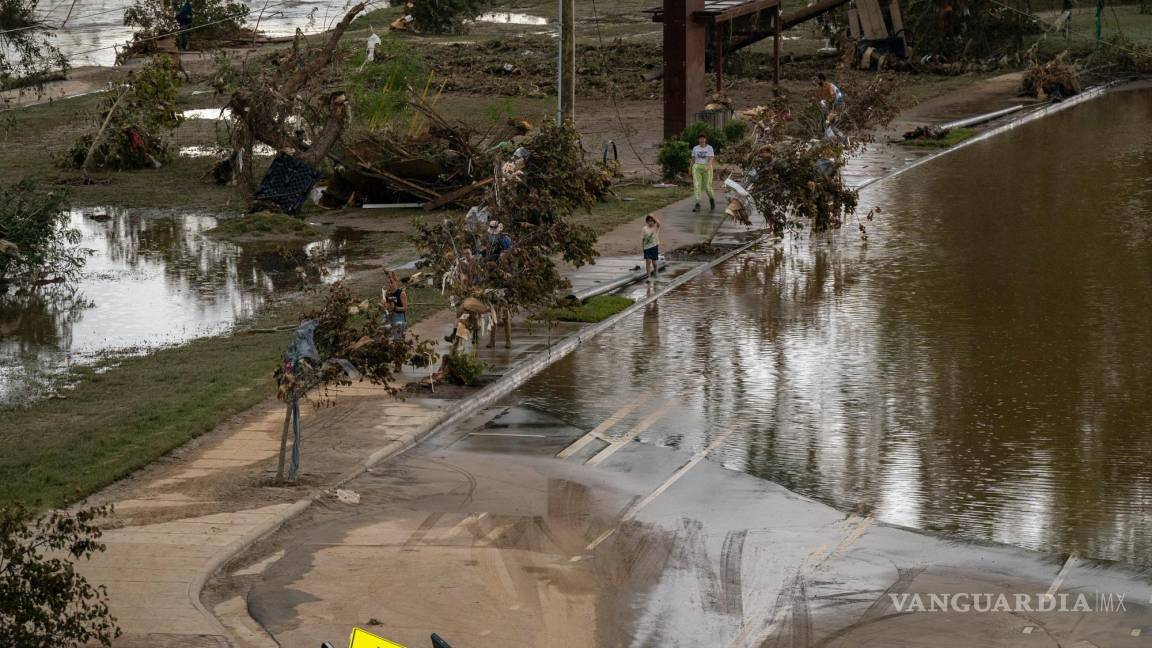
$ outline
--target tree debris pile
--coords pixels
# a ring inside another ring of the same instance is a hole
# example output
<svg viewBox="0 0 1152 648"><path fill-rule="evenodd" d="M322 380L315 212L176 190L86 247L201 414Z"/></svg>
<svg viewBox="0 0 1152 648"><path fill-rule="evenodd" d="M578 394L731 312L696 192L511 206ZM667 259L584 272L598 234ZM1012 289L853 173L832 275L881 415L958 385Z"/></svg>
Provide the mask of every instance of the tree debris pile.
<svg viewBox="0 0 1152 648"><path fill-rule="evenodd" d="M480 201L467 215L458 215L438 221L424 220L415 239L421 251L420 267L435 277L456 308L478 301L484 307L477 309L491 324L489 312L503 324L517 311L537 312L554 304L558 293L570 286L554 261L558 257L577 267L594 261L596 232L570 218L576 209L586 209L610 190L604 168L585 162L579 136L571 124L559 124L549 121L515 150L501 149L498 169Z"/></svg>
<svg viewBox="0 0 1152 648"><path fill-rule="evenodd" d="M99 112L93 116L93 132L83 135L76 140L64 159L65 166L88 170L99 168L119 171L161 166L170 156L165 138L182 123L183 118L176 108L178 91L180 83L175 69L167 59L155 58L138 70L133 70L113 82L114 90L106 95L101 103Z"/></svg>
<svg viewBox="0 0 1152 648"><path fill-rule="evenodd" d="M470 204L491 181L501 152L522 141L532 128L528 121L511 118L501 125L480 133L463 124L452 124L426 103L418 102L412 105L428 126L416 131L399 126L370 133L346 147L338 156L340 161L322 199L321 206L333 208L348 204L359 206L368 203L423 203L428 210L455 204Z"/></svg>
<svg viewBox="0 0 1152 648"><path fill-rule="evenodd" d="M1024 49L1025 37L1039 33L1039 24L1032 14L1030 0L904 0L902 4L906 30L913 36L915 49L919 54L941 58L946 61L999 58L1013 51L1018 52Z"/></svg>
<svg viewBox="0 0 1152 648"><path fill-rule="evenodd" d="M817 232L841 228L846 217L854 213L858 204L858 193L844 182L841 171L849 158L871 141L873 129L888 123L897 112L893 98L895 80L888 76L875 76L862 85L844 85L849 100L845 109L826 113L812 107L797 116L790 112L784 99L744 112L743 116L753 123L752 135L733 151L733 156L743 170L742 188L777 236L806 226ZM730 206L727 213L748 225L750 209ZM865 224L857 219L861 234L866 238ZM864 218L871 219L872 210Z"/></svg>
<svg viewBox="0 0 1152 648"><path fill-rule="evenodd" d="M362 2L351 7L319 49L308 48L299 34L290 49L277 58L269 69L252 75L246 71L217 75L224 81L219 88L233 91L227 105L233 114L231 166L236 184L246 199L251 200L256 189L252 165L254 145L260 142L314 169L327 160L331 150L340 139L348 120L348 95L333 87L329 67L339 54L338 47L341 38L357 15L364 10L366 4Z"/></svg>
<svg viewBox="0 0 1152 648"><path fill-rule="evenodd" d="M487 41L480 43L457 43L438 46L429 62L437 78L446 80L445 90L499 96L545 97L555 95L555 40L544 36L528 36L520 38ZM662 68L662 53L659 44L618 40L603 47L589 44L577 44L577 96L584 98L601 98L613 95L625 99L655 99L662 96L662 86L660 80L644 81L642 75Z"/></svg>
<svg viewBox="0 0 1152 648"><path fill-rule="evenodd" d="M1022 82L1022 91L1028 96L1044 98L1059 98L1072 96L1080 93L1082 89L1079 70L1076 65L1068 61L1069 52L1065 50L1052 59L1046 62L1033 64L1027 71Z"/></svg>

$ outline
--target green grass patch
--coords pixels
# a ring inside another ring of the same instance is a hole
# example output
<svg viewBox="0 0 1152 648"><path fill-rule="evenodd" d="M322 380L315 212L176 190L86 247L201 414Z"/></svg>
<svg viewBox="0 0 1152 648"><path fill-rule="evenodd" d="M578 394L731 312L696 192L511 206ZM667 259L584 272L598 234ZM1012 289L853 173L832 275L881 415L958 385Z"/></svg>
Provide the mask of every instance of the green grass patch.
<svg viewBox="0 0 1152 648"><path fill-rule="evenodd" d="M692 191L691 186L679 186L668 188L657 188L644 184L615 187L616 199L609 197L607 201L595 204L589 212L579 211L573 215L573 219L593 227L598 233L603 234L612 230L617 226L634 221L650 213L691 195Z"/></svg>
<svg viewBox="0 0 1152 648"><path fill-rule="evenodd" d="M221 220L215 228L208 230L207 234L214 236L226 238L283 237L313 237L317 234L310 225L300 219L283 214L268 212L259 212L238 217Z"/></svg>
<svg viewBox="0 0 1152 648"><path fill-rule="evenodd" d="M911 146L931 148L949 148L976 135L976 130L969 128L958 128L947 131L943 137L930 139L913 139L901 141L902 143Z"/></svg>
<svg viewBox="0 0 1152 648"><path fill-rule="evenodd" d="M553 308L548 310L544 319L569 322L598 323L622 311L634 303L632 299L616 295L601 295L589 299L578 306Z"/></svg>

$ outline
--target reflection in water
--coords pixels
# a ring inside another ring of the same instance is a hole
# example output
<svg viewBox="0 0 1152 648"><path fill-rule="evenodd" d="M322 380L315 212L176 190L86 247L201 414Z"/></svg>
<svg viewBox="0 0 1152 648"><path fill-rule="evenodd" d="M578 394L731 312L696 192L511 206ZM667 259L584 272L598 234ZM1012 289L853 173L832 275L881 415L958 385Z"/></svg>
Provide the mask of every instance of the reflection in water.
<svg viewBox="0 0 1152 648"><path fill-rule="evenodd" d="M181 342L227 331L236 321L254 314L272 295L301 287L297 269L306 257L323 258L326 281L342 277L349 250L361 244L346 235L288 250L274 246L242 247L203 235L217 223L213 216L191 214L157 217L130 210L76 210L72 212L71 224L84 234L80 246L94 250L80 281L68 291L59 290L30 296L0 296L0 406L41 397L52 381L74 363L91 364L102 352L127 352Z"/></svg>
<svg viewBox="0 0 1152 648"><path fill-rule="evenodd" d="M628 401L651 394L678 400L685 415L667 417L640 438L698 451L722 427L733 433L717 458L730 467L763 476L843 509L874 510L881 520L1035 548L1150 564L1152 477L1146 467L1152 456L1152 242L1146 234L1152 215L1151 91L1116 93L960 151L866 190L861 205L881 205L885 213L865 247L848 231L831 238L764 248L725 264L591 342L525 387L528 402L590 429Z"/></svg>
<svg viewBox="0 0 1152 648"><path fill-rule="evenodd" d="M114 65L116 53L114 46L121 46L131 39L132 29L123 25L124 10L133 4L133 0L86 0L74 5L70 2L41 3L40 9L47 24L57 27L63 23L65 28L57 30L54 44L67 56L73 66L96 65ZM330 28L341 18L348 7L347 3L328 0L273 0L266 2L254 0L240 0L250 8L248 27L255 27L258 20L261 32L271 37L292 35L298 26L307 34L318 33Z"/></svg>

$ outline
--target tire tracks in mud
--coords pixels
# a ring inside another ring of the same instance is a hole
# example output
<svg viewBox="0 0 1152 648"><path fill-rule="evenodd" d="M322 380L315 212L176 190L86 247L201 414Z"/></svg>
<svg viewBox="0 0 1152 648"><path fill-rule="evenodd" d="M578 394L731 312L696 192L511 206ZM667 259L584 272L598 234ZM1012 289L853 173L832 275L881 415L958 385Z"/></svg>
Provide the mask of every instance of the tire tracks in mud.
<svg viewBox="0 0 1152 648"><path fill-rule="evenodd" d="M851 515L828 526L833 528L846 525L839 533L834 545L828 542L818 546L804 557L799 564L785 580L778 593L763 612L751 618L745 617L741 629L729 644L729 648L744 648L749 645L758 648L808 648L813 642L810 586L814 581L815 574L826 565L846 554L853 544L863 536L876 520L871 516L861 518Z"/></svg>

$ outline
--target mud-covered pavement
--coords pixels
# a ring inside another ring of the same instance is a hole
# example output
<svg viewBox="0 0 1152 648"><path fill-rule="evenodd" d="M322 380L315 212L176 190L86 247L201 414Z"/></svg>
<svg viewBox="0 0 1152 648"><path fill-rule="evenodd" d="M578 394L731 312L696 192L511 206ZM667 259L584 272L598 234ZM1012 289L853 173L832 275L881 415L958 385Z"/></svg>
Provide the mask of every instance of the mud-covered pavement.
<svg viewBox="0 0 1152 648"><path fill-rule="evenodd" d="M846 515L768 482L723 467L707 458L727 436L722 430L706 441L677 449L623 440L659 427L666 418L688 425L701 422L691 409L672 402L644 401L617 411L598 427L613 444L538 411L512 405L488 410L471 426L406 455L348 485L361 496L359 504L332 503L309 512L252 555L261 561L233 576L231 586L246 592L248 612L283 646L310 646L341 638L356 624L412 646L426 645L428 633L437 632L457 646L539 645L544 646L1138 646L1152 619L1147 604L1152 590L1138 573L1004 547L979 547L884 525L870 516ZM929 595L978 594L977 609L992 608L1002 593L1010 604L1038 607L1046 592L1063 612L898 612L918 592L929 606ZM1083 593L1091 611L1073 610ZM219 588L210 598L228 598Z"/></svg>

